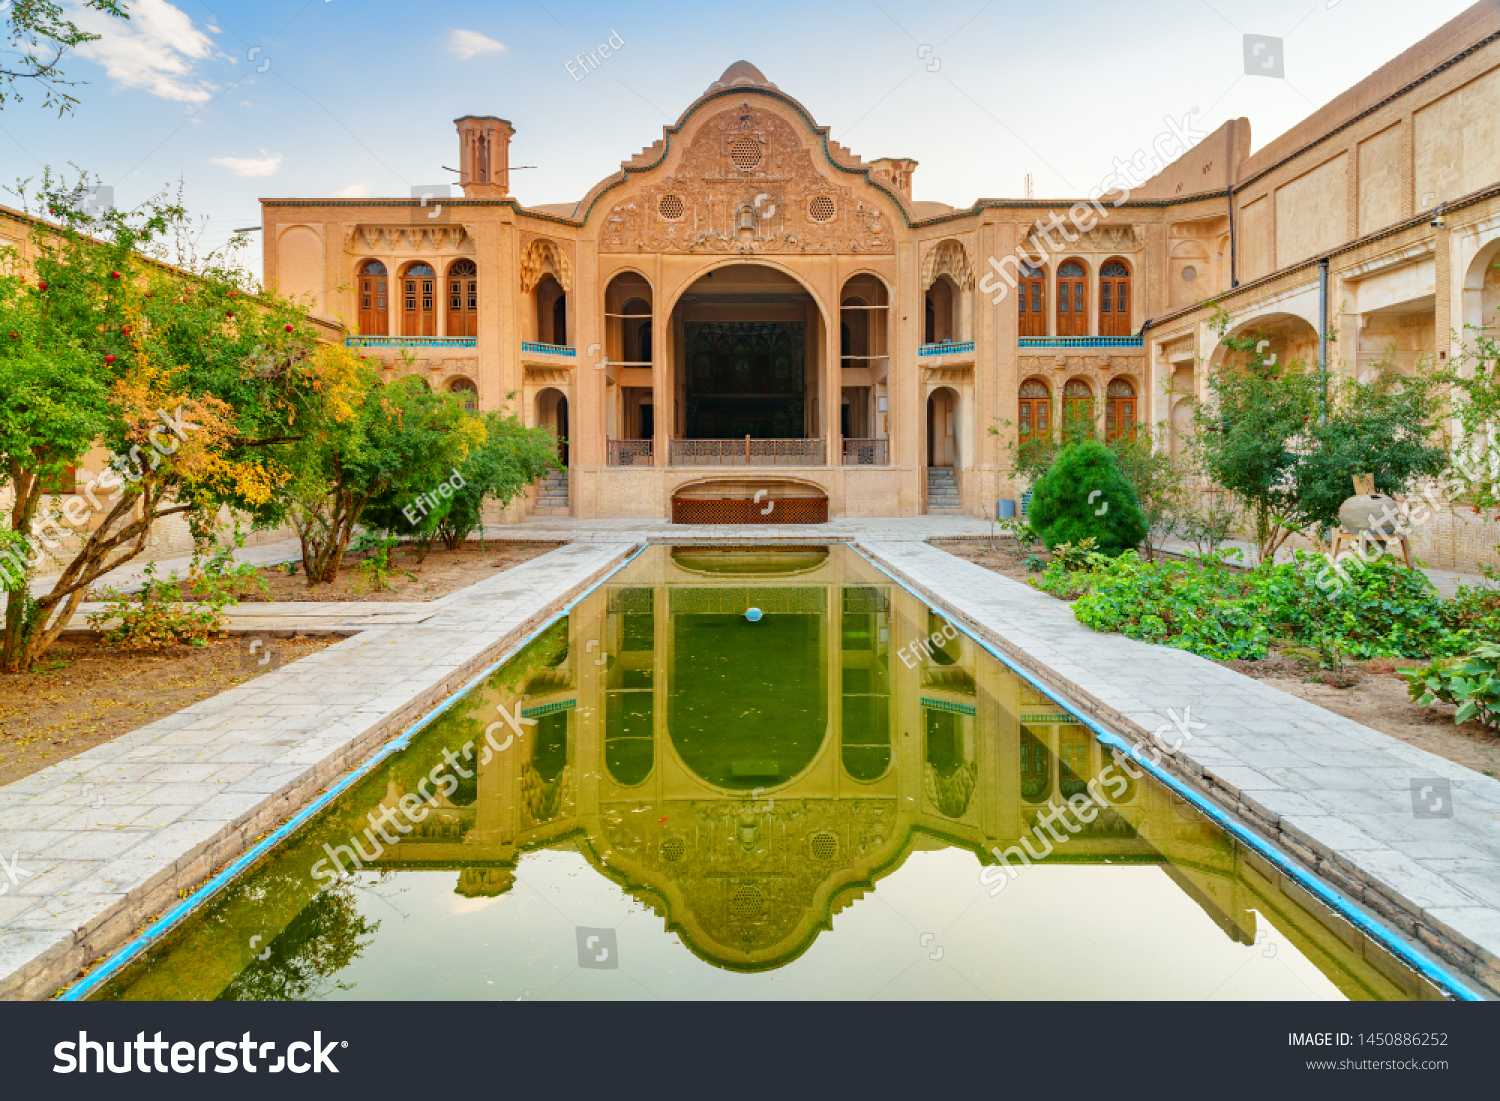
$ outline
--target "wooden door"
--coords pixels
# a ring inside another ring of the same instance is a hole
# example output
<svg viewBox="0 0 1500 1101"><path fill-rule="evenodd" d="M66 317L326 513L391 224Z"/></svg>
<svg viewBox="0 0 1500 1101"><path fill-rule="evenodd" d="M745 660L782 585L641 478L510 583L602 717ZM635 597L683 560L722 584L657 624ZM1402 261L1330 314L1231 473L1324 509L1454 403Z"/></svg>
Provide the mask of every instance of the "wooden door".
<svg viewBox="0 0 1500 1101"><path fill-rule="evenodd" d="M1104 264L1100 272L1099 334L1105 336L1128 336L1131 332L1130 310L1131 306L1130 274L1126 264L1113 260Z"/></svg>
<svg viewBox="0 0 1500 1101"><path fill-rule="evenodd" d="M1078 261L1067 261L1059 267L1057 282L1057 336L1089 336L1088 313L1088 278L1086 269Z"/></svg>
<svg viewBox="0 0 1500 1101"><path fill-rule="evenodd" d="M402 276L403 324L403 336L436 336L436 273L430 265L422 263L409 264Z"/></svg>
<svg viewBox="0 0 1500 1101"><path fill-rule="evenodd" d="M388 274L384 263L371 260L362 265L359 277L359 328L361 335L382 336L388 335Z"/></svg>
<svg viewBox="0 0 1500 1101"><path fill-rule="evenodd" d="M956 465L956 404L952 391L945 388L934 392L929 399L929 467L952 467Z"/></svg>

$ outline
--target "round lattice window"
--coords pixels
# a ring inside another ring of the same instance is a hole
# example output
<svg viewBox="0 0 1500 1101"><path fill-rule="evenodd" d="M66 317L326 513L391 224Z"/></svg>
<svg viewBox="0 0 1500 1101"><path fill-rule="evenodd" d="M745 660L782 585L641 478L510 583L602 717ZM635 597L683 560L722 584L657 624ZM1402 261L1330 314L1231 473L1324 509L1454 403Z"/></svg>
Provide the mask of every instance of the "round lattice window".
<svg viewBox="0 0 1500 1101"><path fill-rule="evenodd" d="M661 847L661 852L664 859L670 862L680 861L685 853L685 843L683 839L674 837L664 841Z"/></svg>
<svg viewBox="0 0 1500 1101"><path fill-rule="evenodd" d="M762 149L758 142L748 137L741 137L734 140L730 146L730 155L736 167L742 171L751 171L760 165L762 158Z"/></svg>
<svg viewBox="0 0 1500 1101"><path fill-rule="evenodd" d="M1192 282L1196 280L1198 274L1196 268L1192 266L1187 266L1182 269L1181 277L1184 282Z"/></svg>
<svg viewBox="0 0 1500 1101"><path fill-rule="evenodd" d="M739 921L752 921L761 917L765 907L765 898L761 890L754 886L744 885L735 890L730 901L730 910L732 918Z"/></svg>
<svg viewBox="0 0 1500 1101"><path fill-rule="evenodd" d="M836 835L828 831L821 831L812 835L810 839L810 847L812 854L816 859L824 861L830 860L837 854L838 844Z"/></svg>
<svg viewBox="0 0 1500 1101"><path fill-rule="evenodd" d="M809 208L809 214L812 220L820 223L829 221L836 215L836 207L833 199L828 196L817 196L810 201Z"/></svg>
<svg viewBox="0 0 1500 1101"><path fill-rule="evenodd" d="M671 221L678 221L684 216L685 206L682 198L674 193L661 196L658 205L659 214L665 219Z"/></svg>

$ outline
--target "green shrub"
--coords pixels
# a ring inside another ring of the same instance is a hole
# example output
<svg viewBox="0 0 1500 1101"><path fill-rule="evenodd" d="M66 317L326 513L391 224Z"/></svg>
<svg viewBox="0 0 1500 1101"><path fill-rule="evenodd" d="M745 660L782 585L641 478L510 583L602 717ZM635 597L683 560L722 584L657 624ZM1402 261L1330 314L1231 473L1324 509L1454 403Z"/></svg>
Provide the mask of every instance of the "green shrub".
<svg viewBox="0 0 1500 1101"><path fill-rule="evenodd" d="M1477 643L1500 640L1500 588L1494 587L1498 578L1493 570L1487 570L1488 584L1473 587L1460 585L1454 599L1445 604L1443 610L1443 625L1457 635Z"/></svg>
<svg viewBox="0 0 1500 1101"><path fill-rule="evenodd" d="M1093 537L1100 553L1112 558L1139 545L1147 533L1147 524L1137 502L1135 491L1120 471L1115 455L1098 441L1088 440L1066 447L1036 486L1028 511L1030 523L1051 550L1064 543L1076 543Z"/></svg>
<svg viewBox="0 0 1500 1101"><path fill-rule="evenodd" d="M1254 581L1247 575L1226 569L1219 556L1203 556L1183 562L1169 561L1144 562L1135 553L1126 553L1111 561L1093 577L1092 587L1073 604L1077 621L1097 631L1108 631L1222 660L1264 658L1271 635L1254 592Z"/></svg>
<svg viewBox="0 0 1500 1101"><path fill-rule="evenodd" d="M1500 730L1500 645L1484 642L1460 664L1450 665L1436 661L1425 669L1399 671L1407 681L1410 695L1420 706L1427 707L1439 700L1456 705L1454 720L1459 725L1476 718L1485 726L1493 730Z"/></svg>
<svg viewBox="0 0 1500 1101"><path fill-rule="evenodd" d="M125 649L160 649L183 644L201 647L210 636L222 630L228 624L222 608L233 599L222 592L209 601L183 601L179 599L182 580L175 570L165 579L157 579L155 563L145 566L143 587L138 594L124 594L112 588L105 590L104 608L89 615L87 621L93 629L102 631L105 645ZM105 631L111 620L115 624Z"/></svg>
<svg viewBox="0 0 1500 1101"><path fill-rule="evenodd" d="M1444 628L1444 603L1429 579L1421 571L1408 569L1389 555L1363 565L1354 562L1344 568L1348 584L1327 586L1331 571L1326 559L1299 550L1291 562L1255 570L1256 582L1267 618L1279 635L1310 642L1325 634L1347 655L1359 659L1378 657L1420 657L1463 652L1469 639Z"/></svg>
<svg viewBox="0 0 1500 1101"><path fill-rule="evenodd" d="M105 645L126 649L159 649L183 644L201 647L210 636L224 630L228 621L223 609L237 602L243 590L258 587L267 597L270 590L254 565L234 560L235 549L244 543L237 533L234 546L217 546L206 561L195 552L185 580L175 570L164 579L157 578L155 562L144 567L142 591L132 596L111 588L105 591L105 608L90 614L87 621L93 629L103 631ZM184 588L193 596L189 601L181 599Z"/></svg>

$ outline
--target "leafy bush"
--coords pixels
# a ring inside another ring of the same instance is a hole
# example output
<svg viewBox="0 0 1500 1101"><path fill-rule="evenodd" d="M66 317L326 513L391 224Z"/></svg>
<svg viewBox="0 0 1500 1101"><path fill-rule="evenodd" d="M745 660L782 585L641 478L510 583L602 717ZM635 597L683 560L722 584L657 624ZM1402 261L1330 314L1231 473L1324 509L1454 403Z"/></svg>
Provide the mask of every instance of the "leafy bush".
<svg viewBox="0 0 1500 1101"><path fill-rule="evenodd" d="M1451 666L1436 661L1425 669L1400 671L1400 675L1408 681L1409 695L1421 706L1426 707L1440 700L1457 706L1453 721L1459 725L1476 718L1486 727L1500 732L1500 645L1487 643L1479 645L1461 664Z"/></svg>
<svg viewBox="0 0 1500 1101"><path fill-rule="evenodd" d="M1200 556L1184 562L1165 561L1145 562L1132 552L1112 560L1095 576L1092 585L1073 606L1076 619L1093 630L1117 632L1133 638L1190 651L1213 659L1260 659L1267 653L1271 634L1254 592L1255 586L1250 576L1226 569L1220 556Z"/></svg>
<svg viewBox="0 0 1500 1101"><path fill-rule="evenodd" d="M1443 610L1443 625L1455 633L1478 642L1500 639L1500 588L1495 587L1495 581L1500 580L1492 570L1486 570L1490 584L1475 586L1460 586L1454 599L1445 604Z"/></svg>
<svg viewBox="0 0 1500 1101"><path fill-rule="evenodd" d="M1464 653L1482 638L1473 628L1444 626L1453 617L1426 576L1386 557L1361 569L1349 569L1350 585L1325 593L1316 582L1327 566L1323 559L1301 552L1289 563L1243 572L1226 567L1227 552L1191 557L1186 561L1143 562L1131 552L1112 559L1097 554L1080 556L1076 548L1062 549L1035 588L1075 602L1074 615L1083 625L1220 659L1262 659L1275 639L1309 645L1319 656L1318 665L1339 671L1345 658L1418 657Z"/></svg>
<svg viewBox="0 0 1500 1101"><path fill-rule="evenodd" d="M87 621L93 629L102 631L105 645L126 649L160 649L183 644L202 646L207 639L228 625L222 608L233 600L221 593L207 601L181 601L180 594L182 580L175 570L165 579L156 578L156 565L152 563L143 568L144 582L139 594L126 594L112 588L105 590L104 608L89 615ZM116 621L112 628L104 630L110 621Z"/></svg>
<svg viewBox="0 0 1500 1101"><path fill-rule="evenodd" d="M1064 543L1074 543L1093 537L1100 553L1112 557L1139 545L1147 534L1147 524L1137 502L1135 491L1121 472L1114 454L1098 441L1087 440L1066 448L1036 486L1028 512L1030 523L1051 550Z"/></svg>
<svg viewBox="0 0 1500 1101"><path fill-rule="evenodd" d="M234 550L244 541L236 535L235 546L218 545L205 561L199 553L194 555L185 580L175 570L164 579L158 578L155 563L148 564L143 571L144 582L139 594L124 594L113 588L105 590L105 608L87 616L90 627L103 632L105 645L127 649L159 649L177 645L202 646L206 640L228 626L224 608L238 601L245 589L258 586L267 596L270 591L254 566L234 560ZM181 599L184 588L194 596L190 601ZM112 620L116 625L104 630Z"/></svg>
<svg viewBox="0 0 1500 1101"><path fill-rule="evenodd" d="M1101 572L1107 568L1111 559L1097 552L1094 538L1084 538L1079 544L1063 543L1053 548L1053 560L1045 566L1042 578L1029 582L1036 588L1064 600L1075 600L1096 583ZM1033 555L1028 558L1028 570L1035 572L1029 559L1036 559L1040 566L1040 556Z"/></svg>
<svg viewBox="0 0 1500 1101"><path fill-rule="evenodd" d="M1468 640L1444 628L1444 603L1431 582L1421 571L1408 569L1388 555L1366 565L1350 564L1344 571L1349 583L1324 590L1317 582L1331 574L1326 559L1299 550L1292 561L1255 571L1256 581L1267 619L1282 635L1310 642L1325 634L1351 657L1422 657L1434 654L1462 652Z"/></svg>

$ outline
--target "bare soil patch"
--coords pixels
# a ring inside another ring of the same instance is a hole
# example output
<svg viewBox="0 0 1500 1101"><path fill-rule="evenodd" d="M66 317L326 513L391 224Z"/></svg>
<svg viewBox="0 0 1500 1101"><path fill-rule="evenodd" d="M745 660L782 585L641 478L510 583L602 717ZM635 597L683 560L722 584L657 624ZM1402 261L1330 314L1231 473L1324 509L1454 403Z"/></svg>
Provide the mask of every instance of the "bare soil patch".
<svg viewBox="0 0 1500 1101"><path fill-rule="evenodd" d="M1038 575L1028 569L1026 562L1029 552L1022 551L1015 539L998 537L994 539L930 540L931 545L964 560L972 562L1009 579L1024 583L1031 577ZM1044 564L1051 561L1051 554L1042 547L1035 552L1035 558Z"/></svg>
<svg viewBox="0 0 1500 1101"><path fill-rule="evenodd" d="M261 675L243 640L215 639L200 647L185 646L154 652L127 651L109 648L97 639L64 639L51 648L28 674L0 675L0 785L5 785ZM300 637L275 641L283 665L337 642L337 637Z"/></svg>
<svg viewBox="0 0 1500 1101"><path fill-rule="evenodd" d="M467 542L452 552L438 544L420 565L414 552L406 547L397 548L390 554L390 568L385 581L390 588L377 590L360 562L348 559L334 584L309 587L298 562L295 574L280 566L264 567L258 573L269 591L269 596L257 587L241 591L243 602L282 601L418 602L438 599L563 546L563 542L504 542Z"/></svg>

